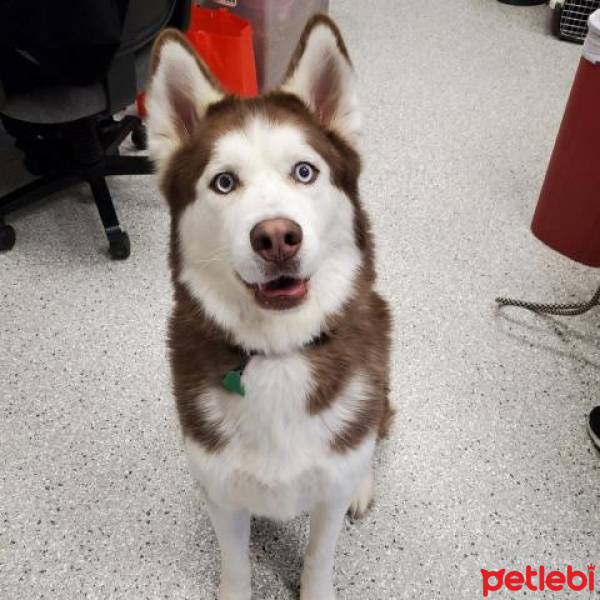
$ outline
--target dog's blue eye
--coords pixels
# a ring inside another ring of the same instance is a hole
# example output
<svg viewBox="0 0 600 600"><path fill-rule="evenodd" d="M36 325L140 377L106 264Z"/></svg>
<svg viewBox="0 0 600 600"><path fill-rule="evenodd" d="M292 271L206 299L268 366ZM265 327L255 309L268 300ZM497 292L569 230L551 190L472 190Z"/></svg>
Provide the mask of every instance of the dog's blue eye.
<svg viewBox="0 0 600 600"><path fill-rule="evenodd" d="M211 188L216 192L220 194L228 194L233 191L236 186L236 180L235 176L231 173L225 172L226 173L221 173L215 176L211 183Z"/></svg>
<svg viewBox="0 0 600 600"><path fill-rule="evenodd" d="M318 170L314 166L309 163L305 162L300 162L295 165L293 171L293 176L295 180L301 183L305 184L309 184L315 181L318 174Z"/></svg>

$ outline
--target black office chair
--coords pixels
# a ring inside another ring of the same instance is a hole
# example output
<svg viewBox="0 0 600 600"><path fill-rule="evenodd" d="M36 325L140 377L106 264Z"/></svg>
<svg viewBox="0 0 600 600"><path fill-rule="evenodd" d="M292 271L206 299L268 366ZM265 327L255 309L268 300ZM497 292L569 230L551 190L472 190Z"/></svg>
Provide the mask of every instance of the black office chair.
<svg viewBox="0 0 600 600"><path fill-rule="evenodd" d="M16 240L15 230L5 222L5 216L12 211L80 181L86 181L91 189L108 239L110 256L115 259L126 259L130 253L130 242L126 231L121 229L106 181L107 175L146 174L152 172L152 165L146 156L120 156L119 145L131 134L136 148L143 149L146 144L144 127L139 117L129 115L117 121L113 115L133 103L138 92L144 89L148 77L150 52L153 40L166 25L185 30L189 27L192 0L128 0L123 18L120 45L103 80L84 86L64 84L41 86L27 92L9 95L0 104L0 117L7 132L16 139L16 146L24 152L24 165L37 179L0 198L0 250L12 250Z"/></svg>

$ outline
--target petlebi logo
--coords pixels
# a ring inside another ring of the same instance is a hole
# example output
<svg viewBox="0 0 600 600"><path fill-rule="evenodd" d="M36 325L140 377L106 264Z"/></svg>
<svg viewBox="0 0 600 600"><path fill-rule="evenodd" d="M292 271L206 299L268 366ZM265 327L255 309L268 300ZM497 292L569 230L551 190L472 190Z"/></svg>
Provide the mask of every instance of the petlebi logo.
<svg viewBox="0 0 600 600"><path fill-rule="evenodd" d="M587 572L574 570L571 565L567 566L566 574L556 570L547 572L546 567L540 565L536 571L528 565L524 573L515 570L507 572L503 569L496 571L489 571L481 569L483 580L483 596L488 598L489 592L499 591L503 586L510 591L519 591L524 588L533 591L559 591L566 589L577 591L588 590L595 591L595 565L591 564L587 568Z"/></svg>

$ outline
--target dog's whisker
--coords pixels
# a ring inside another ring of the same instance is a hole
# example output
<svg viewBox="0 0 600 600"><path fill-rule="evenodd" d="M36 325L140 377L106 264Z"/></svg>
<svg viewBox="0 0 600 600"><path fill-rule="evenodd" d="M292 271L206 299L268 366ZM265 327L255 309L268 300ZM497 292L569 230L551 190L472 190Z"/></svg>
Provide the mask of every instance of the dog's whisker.
<svg viewBox="0 0 600 600"><path fill-rule="evenodd" d="M199 259L192 262L192 264L196 265L197 264L203 264L215 262L222 262L228 259L227 258L226 256L222 256L224 257L216 257L205 259Z"/></svg>

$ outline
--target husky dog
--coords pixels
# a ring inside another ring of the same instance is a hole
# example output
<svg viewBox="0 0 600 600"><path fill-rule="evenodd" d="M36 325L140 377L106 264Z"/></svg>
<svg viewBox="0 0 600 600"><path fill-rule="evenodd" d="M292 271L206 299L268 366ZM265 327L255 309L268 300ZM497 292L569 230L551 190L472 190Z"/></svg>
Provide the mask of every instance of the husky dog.
<svg viewBox="0 0 600 600"><path fill-rule="evenodd" d="M358 193L360 117L353 69L339 30L327 16L317 15L308 22L280 89L254 98L242 98L226 93L180 33L166 29L155 43L147 104L149 146L171 214L170 257L175 304L168 328L174 392L190 469L201 490L221 548L220 600L248 600L251 596L251 570L248 551L251 514L287 520L305 511L310 513L310 531L301 581L301 600L334 600L333 571L336 542L346 511L362 516L374 497L372 462L376 441L387 433L393 414L388 398L391 317L387 304L373 289L375 279L373 239Z"/></svg>

